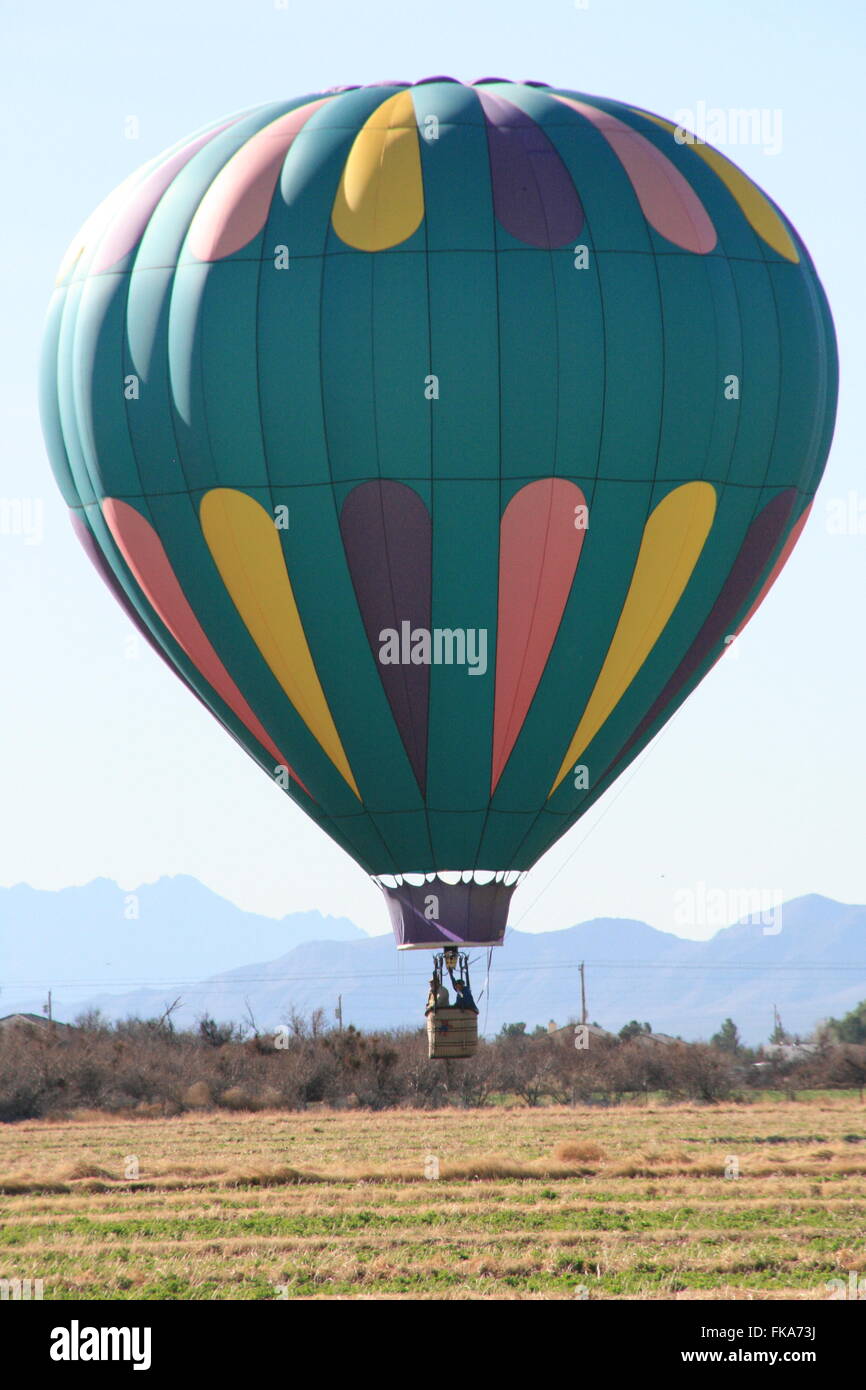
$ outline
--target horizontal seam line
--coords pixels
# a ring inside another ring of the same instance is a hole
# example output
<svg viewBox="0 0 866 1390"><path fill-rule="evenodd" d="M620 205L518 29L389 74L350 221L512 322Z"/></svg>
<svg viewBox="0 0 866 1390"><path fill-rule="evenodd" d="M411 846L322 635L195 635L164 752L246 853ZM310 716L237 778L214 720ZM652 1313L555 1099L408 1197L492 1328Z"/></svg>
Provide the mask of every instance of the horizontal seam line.
<svg viewBox="0 0 866 1390"><path fill-rule="evenodd" d="M682 484L699 481L708 483L721 488L734 488L758 492L775 487L786 489L793 488L798 496L812 496L811 492L785 482L746 483L727 479L684 477L659 478L654 480L604 475L553 474L475 475L446 475L434 474L414 475L402 473L398 475L382 475L393 481L489 483L496 486L503 481L539 480L554 477L570 481L628 484L645 487L654 483ZM139 493L113 491L105 494L105 498L145 500L155 498L192 496L221 488L231 488L242 491L268 488L268 482L252 483L247 480L237 483L220 481L186 489L154 490ZM289 489L331 488L331 482L282 483L271 478L270 486ZM356 477L333 480L337 484L356 484L370 481L369 474ZM70 510L83 510L94 503L71 505Z"/></svg>
<svg viewBox="0 0 866 1390"><path fill-rule="evenodd" d="M379 255L413 255L425 260L431 256L457 254L487 255L495 258L500 255L533 253L540 250L570 254L573 249L572 243L582 244L578 234L560 247L542 248L528 244L524 246L474 247L410 248L403 246L386 247L375 253L349 246L337 247L324 252L306 253L289 251L292 259L312 262L334 256L351 255L360 256ZM803 261L793 262L783 257L751 257L714 252L702 254L685 249L648 249L596 247L589 240L588 249L596 255L618 255L643 256L653 260L663 257L699 257L704 261L711 260L768 266L778 265L802 273ZM183 271L188 268L197 269L203 266L236 263L259 264L272 260L271 256L240 256L232 254L213 260L193 260L163 264L131 267L124 270L107 269L80 276L54 287L60 288L89 279L139 274L157 270Z"/></svg>

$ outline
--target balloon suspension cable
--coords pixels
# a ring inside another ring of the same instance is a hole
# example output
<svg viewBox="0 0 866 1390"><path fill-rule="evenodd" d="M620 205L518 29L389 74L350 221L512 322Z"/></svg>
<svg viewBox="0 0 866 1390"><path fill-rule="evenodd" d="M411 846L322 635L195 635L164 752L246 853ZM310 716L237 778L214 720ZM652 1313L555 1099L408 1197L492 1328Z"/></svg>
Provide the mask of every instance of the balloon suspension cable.
<svg viewBox="0 0 866 1390"><path fill-rule="evenodd" d="M439 966L439 975L441 980L445 970L447 970L452 986L456 990L458 979L461 985L469 986L469 960L468 953L449 947L433 959Z"/></svg>
<svg viewBox="0 0 866 1390"><path fill-rule="evenodd" d="M468 953L449 946L433 956L433 972L431 982L431 1000L434 1005L447 973L458 1001L463 991L471 992L470 977L470 963Z"/></svg>
<svg viewBox="0 0 866 1390"><path fill-rule="evenodd" d="M490 977L493 954L492 948L488 948L487 955L485 982L478 999L485 996L485 1007L484 1034L487 1034L487 1029L489 1013L490 993Z"/></svg>

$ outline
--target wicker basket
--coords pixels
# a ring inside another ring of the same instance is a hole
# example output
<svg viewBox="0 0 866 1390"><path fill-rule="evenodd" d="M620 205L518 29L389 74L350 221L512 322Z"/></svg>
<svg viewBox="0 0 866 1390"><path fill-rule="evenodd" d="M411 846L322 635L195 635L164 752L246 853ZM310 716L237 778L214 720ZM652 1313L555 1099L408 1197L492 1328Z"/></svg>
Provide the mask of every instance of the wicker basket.
<svg viewBox="0 0 866 1390"><path fill-rule="evenodd" d="M428 1055L430 1059L467 1058L476 1054L478 1041L478 1015L472 1010L452 1006L434 1008L427 1015Z"/></svg>

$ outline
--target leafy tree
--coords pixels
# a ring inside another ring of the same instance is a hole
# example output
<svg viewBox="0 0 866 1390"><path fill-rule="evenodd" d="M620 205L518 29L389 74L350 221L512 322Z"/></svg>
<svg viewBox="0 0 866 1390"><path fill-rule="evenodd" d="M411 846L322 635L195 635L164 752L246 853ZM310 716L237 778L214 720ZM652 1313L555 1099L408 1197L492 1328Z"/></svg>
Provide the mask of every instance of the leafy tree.
<svg viewBox="0 0 866 1390"><path fill-rule="evenodd" d="M732 1019L728 1017L724 1021L719 1030L710 1040L711 1045L723 1051L733 1054L739 1053L742 1047L742 1041L737 1027Z"/></svg>
<svg viewBox="0 0 866 1390"><path fill-rule="evenodd" d="M769 1040L771 1044L778 1045L789 1043L791 1040L781 1021L781 1017L777 1015L775 1024Z"/></svg>
<svg viewBox="0 0 866 1390"><path fill-rule="evenodd" d="M866 1000L863 1000L852 1010L840 1020L831 1018L826 1025L828 1032L837 1040L844 1043L857 1044L866 1043Z"/></svg>
<svg viewBox="0 0 866 1390"><path fill-rule="evenodd" d="M503 1039L507 1038L522 1037L526 1036L526 1022L511 1023L503 1024L501 1028L498 1036Z"/></svg>
<svg viewBox="0 0 866 1390"><path fill-rule="evenodd" d="M79 1013L74 1020L74 1026L82 1031L91 1032L105 1032L111 1029L111 1022L100 1009L91 1008Z"/></svg>
<svg viewBox="0 0 866 1390"><path fill-rule="evenodd" d="M204 1014L199 1021L198 1028L199 1036L202 1041L214 1047L221 1047L235 1040L235 1029L233 1023L219 1024L210 1016Z"/></svg>
<svg viewBox="0 0 866 1390"><path fill-rule="evenodd" d="M628 1041L642 1034L652 1034L652 1029L650 1023L646 1021L642 1024L636 1020L632 1020L624 1026L619 1032L619 1038L623 1041Z"/></svg>

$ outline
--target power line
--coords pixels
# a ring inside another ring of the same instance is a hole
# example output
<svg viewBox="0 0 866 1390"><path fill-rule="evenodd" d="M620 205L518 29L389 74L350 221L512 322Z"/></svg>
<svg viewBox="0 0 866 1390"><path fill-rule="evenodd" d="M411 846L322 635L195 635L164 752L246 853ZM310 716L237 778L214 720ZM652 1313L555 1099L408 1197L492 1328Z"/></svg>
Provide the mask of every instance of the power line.
<svg viewBox="0 0 866 1390"><path fill-rule="evenodd" d="M212 980L144 979L59 979L55 976L50 977L52 986L116 989L121 988L169 988L222 989L246 986L252 984L281 984L301 982L357 980L396 980L414 985L415 977L408 979L402 971L355 972L347 969L337 972L257 977L252 976L229 980L217 977ZM776 973L781 972L823 971L844 973L858 971L866 974L866 961L831 963L814 962L772 963L739 962L721 963L596 960L584 957L584 964L595 969L616 970L625 973L652 970L689 970L698 972L727 971ZM504 965L497 967L497 973L526 973L538 971L580 970L581 961L555 961L521 965ZM47 979L32 980L6 980L4 988L43 988L49 983ZM419 969L418 978L427 972Z"/></svg>

